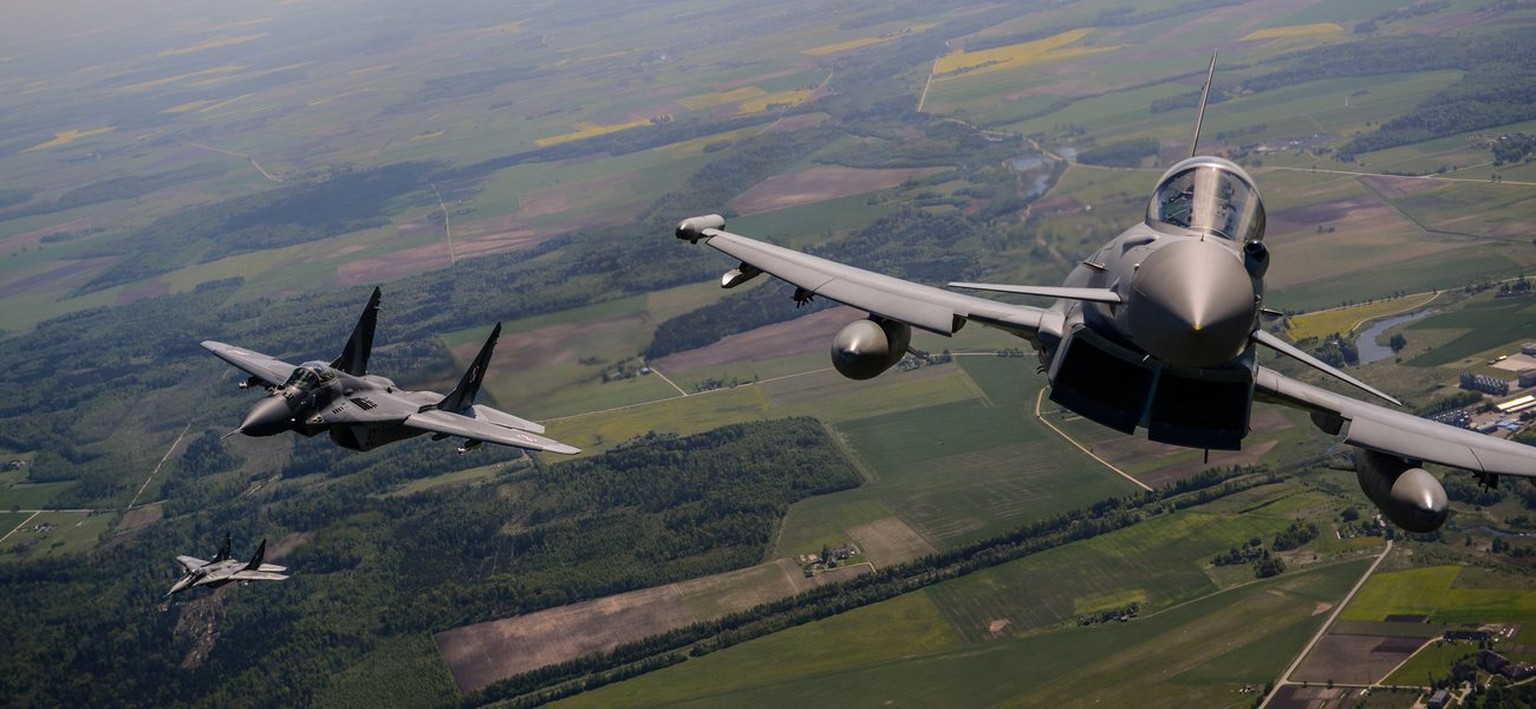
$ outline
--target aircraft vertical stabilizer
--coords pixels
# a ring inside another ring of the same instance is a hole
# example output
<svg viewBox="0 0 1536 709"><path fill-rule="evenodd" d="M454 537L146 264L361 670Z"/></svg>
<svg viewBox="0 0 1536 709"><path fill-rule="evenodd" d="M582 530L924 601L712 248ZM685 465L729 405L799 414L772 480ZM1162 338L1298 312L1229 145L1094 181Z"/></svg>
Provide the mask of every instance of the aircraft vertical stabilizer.
<svg viewBox="0 0 1536 709"><path fill-rule="evenodd" d="M250 561L245 567L245 570L255 571L259 571L263 565L265 553L266 540L263 539L254 555Z"/></svg>
<svg viewBox="0 0 1536 709"><path fill-rule="evenodd" d="M367 365L375 332L382 290L376 286L342 353L330 366L355 376L361 376L367 373Z"/></svg>
<svg viewBox="0 0 1536 709"><path fill-rule="evenodd" d="M226 537L219 551L212 561L214 562L223 561L231 558L232 554L231 547L232 542L230 533L226 531Z"/></svg>
<svg viewBox="0 0 1536 709"><path fill-rule="evenodd" d="M436 405L439 410L454 412L462 412L473 406L501 330L501 323L497 323L491 334L455 389Z"/></svg>

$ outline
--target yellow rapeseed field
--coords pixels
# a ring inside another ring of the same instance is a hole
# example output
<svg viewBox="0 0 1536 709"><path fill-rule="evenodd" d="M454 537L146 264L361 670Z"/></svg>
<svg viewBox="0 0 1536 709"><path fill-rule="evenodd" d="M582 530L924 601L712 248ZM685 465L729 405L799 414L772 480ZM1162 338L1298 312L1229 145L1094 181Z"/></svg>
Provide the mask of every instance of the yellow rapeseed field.
<svg viewBox="0 0 1536 709"><path fill-rule="evenodd" d="M650 124L652 119L642 118L623 123L606 125L587 122L576 123L577 130L566 133L535 140L535 146L542 147L607 134Z"/></svg>
<svg viewBox="0 0 1536 709"><path fill-rule="evenodd" d="M768 110L769 106L775 104L785 104L796 105L804 101L815 92L811 89L797 89L758 97L751 100L742 102L739 106L740 113L750 113Z"/></svg>
<svg viewBox="0 0 1536 709"><path fill-rule="evenodd" d="M678 99L677 103L691 110L698 110L718 105L748 101L766 95L765 91L755 86L745 86L730 91L705 94Z"/></svg>
<svg viewBox="0 0 1536 709"><path fill-rule="evenodd" d="M892 32L873 37L868 37L814 47L809 49L801 50L802 54L814 56L822 56L864 47L919 33L937 26L937 23L927 23L914 25L901 31Z"/></svg>
<svg viewBox="0 0 1536 709"><path fill-rule="evenodd" d="M1352 306L1307 313L1291 317L1289 335L1294 341L1312 337L1322 338L1334 333L1346 336L1366 321L1372 320L1391 315L1410 312L1426 305L1437 297L1438 293L1424 293Z"/></svg>
<svg viewBox="0 0 1536 709"><path fill-rule="evenodd" d="M1298 37L1329 34L1342 34L1345 30L1340 24L1324 22L1302 25L1268 28L1255 31L1241 38L1241 41L1254 41L1268 39Z"/></svg>
<svg viewBox="0 0 1536 709"><path fill-rule="evenodd" d="M972 52L961 51L941 56L934 64L933 73L937 79L954 78L950 75L967 75L1012 69L1033 64L1057 61L1110 51L1119 47L1067 47L1093 33L1093 28L1083 28L1064 32L1039 40Z"/></svg>
<svg viewBox="0 0 1536 709"><path fill-rule="evenodd" d="M57 133L53 139L29 148L23 152L33 152L63 146L79 139L105 134L113 131L114 127L110 127L82 130L72 129Z"/></svg>
<svg viewBox="0 0 1536 709"><path fill-rule="evenodd" d="M211 39L183 48L161 51L158 56L163 57L168 57L188 54L211 49L237 45L268 37L269 33L252 34Z"/></svg>

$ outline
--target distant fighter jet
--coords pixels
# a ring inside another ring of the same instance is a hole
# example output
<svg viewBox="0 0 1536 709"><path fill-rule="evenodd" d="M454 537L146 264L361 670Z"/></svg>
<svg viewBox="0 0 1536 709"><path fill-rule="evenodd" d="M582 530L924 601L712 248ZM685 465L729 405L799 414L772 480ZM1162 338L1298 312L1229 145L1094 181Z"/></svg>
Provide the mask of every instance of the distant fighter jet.
<svg viewBox="0 0 1536 709"><path fill-rule="evenodd" d="M1336 435L1349 423L1344 441L1361 449L1356 456L1357 477L1363 490L1391 521L1412 532L1437 530L1448 516L1447 495L1438 480L1420 466L1429 462L1472 471L1484 484L1495 485L1498 475L1536 476L1536 449L1350 398L1285 376L1258 363L1259 346L1278 352L1393 404L1400 402L1259 328L1261 314L1279 315L1262 307L1269 253L1263 242L1266 212L1251 176L1223 157L1199 156L1193 147L1191 157L1169 168L1153 190L1144 218L1074 267L1061 287L951 283L950 287L1054 298L1050 308L1017 305L964 295L871 272L727 232L721 215L694 216L679 223L676 238L709 245L741 262L722 277L721 286L730 289L766 272L795 286L797 305L817 295L869 312L869 318L849 323L835 336L830 353L836 369L850 379L869 379L892 367L908 350L912 327L949 337L970 320L1031 340L1050 384L1050 400L1098 423L1128 434L1144 427L1150 440L1195 448L1237 450L1248 433L1254 400L1302 408L1320 430ZM1202 116L1216 62L1213 56L1199 110Z"/></svg>
<svg viewBox="0 0 1536 709"><path fill-rule="evenodd" d="M231 559L231 539L226 533L226 538L218 554L210 562L184 555L175 558L185 571L184 575L177 581L166 595L167 597L193 587L202 586L216 588L232 582L245 582L257 580L281 581L289 577L279 572L286 571L286 567L263 563L265 552L265 540L262 541L255 554L249 562Z"/></svg>
<svg viewBox="0 0 1536 709"><path fill-rule="evenodd" d="M214 341L204 341L200 344L218 357L252 375L240 388L262 385L271 393L247 414L236 431L251 436L269 436L291 430L309 437L327 431L336 444L354 450L366 450L424 433L432 433L434 440L463 436L461 453L488 442L534 450L574 455L579 449L542 436L544 426L474 402L502 326L498 323L455 389L446 396L431 392L401 390L388 378L366 373L382 293L376 287L341 355L331 362L311 361L295 366L266 355Z"/></svg>

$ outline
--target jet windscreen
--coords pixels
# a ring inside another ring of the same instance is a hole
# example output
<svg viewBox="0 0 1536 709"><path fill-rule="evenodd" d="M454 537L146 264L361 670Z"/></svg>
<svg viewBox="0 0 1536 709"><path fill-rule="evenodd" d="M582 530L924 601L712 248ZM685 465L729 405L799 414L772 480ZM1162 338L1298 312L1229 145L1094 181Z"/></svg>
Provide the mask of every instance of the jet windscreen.
<svg viewBox="0 0 1536 709"><path fill-rule="evenodd" d="M1155 227L1163 225L1192 230L1243 242L1263 239L1265 220L1263 207L1257 191L1235 166L1228 167L1223 160L1208 158L1197 158L1172 169L1159 184L1148 207L1147 223Z"/></svg>
<svg viewBox="0 0 1536 709"><path fill-rule="evenodd" d="M307 362L295 368L292 374L283 384L283 388L294 387L303 392L312 391L323 383L332 379L336 376L325 363L315 362Z"/></svg>

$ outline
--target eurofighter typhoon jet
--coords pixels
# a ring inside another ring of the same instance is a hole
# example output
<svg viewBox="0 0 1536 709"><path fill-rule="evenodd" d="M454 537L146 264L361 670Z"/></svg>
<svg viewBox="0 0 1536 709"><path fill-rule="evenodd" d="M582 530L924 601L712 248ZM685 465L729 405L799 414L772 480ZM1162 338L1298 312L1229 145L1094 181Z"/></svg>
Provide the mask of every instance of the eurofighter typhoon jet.
<svg viewBox="0 0 1536 709"><path fill-rule="evenodd" d="M197 586L216 588L232 582L247 582L257 580L281 581L290 577L279 572L287 571L286 567L263 563L266 543L264 539L249 562L231 558L231 539L227 533L226 538L219 552L212 560L206 561L186 555L177 556L176 560L184 568L184 575L175 583L166 596L172 595Z"/></svg>
<svg viewBox="0 0 1536 709"><path fill-rule="evenodd" d="M1261 314L1278 314L1264 308L1264 277L1271 260L1265 242L1265 211L1253 179L1240 166L1217 156L1201 156L1192 148L1191 157L1171 167L1154 186L1143 223L1133 225L1073 268L1061 287L951 283L949 287L1056 299L1046 308L979 298L882 275L727 232L721 215L684 219L676 230L677 239L706 244L741 262L722 277L721 286L730 289L766 272L794 286L797 304L818 295L869 312L869 317L847 324L834 338L830 355L837 371L851 379L869 379L889 369L908 351L912 328L950 337L969 321L999 328L1032 342L1050 384L1050 400L1102 425L1130 434L1142 427L1150 440L1194 448L1237 450L1248 433L1254 400L1304 409L1318 428L1332 435L1348 429L1343 440L1359 449L1354 462L1360 486L1386 517L1408 531L1425 532L1439 528L1448 516L1446 492L1422 464L1434 463L1470 471L1486 484L1496 484L1498 475L1536 476L1536 448L1435 422L1342 395L1285 376L1258 363L1261 348L1285 355L1396 406L1400 402L1259 328ZM1203 113L1216 60L1213 55L1199 109Z"/></svg>
<svg viewBox="0 0 1536 709"><path fill-rule="evenodd" d="M429 432L434 440L462 437L461 453L487 442L533 450L575 455L579 449L542 436L544 426L475 402L502 326L498 323L455 389L446 396L428 391L411 391L398 388L391 379L367 373L381 293L376 287L341 355L331 362L309 361L296 366L260 353L214 341L203 341L200 345L218 357L251 375L240 387L263 386L270 392L244 418L235 432L258 437L293 431L308 437L327 431L334 442L345 448L362 451Z"/></svg>

